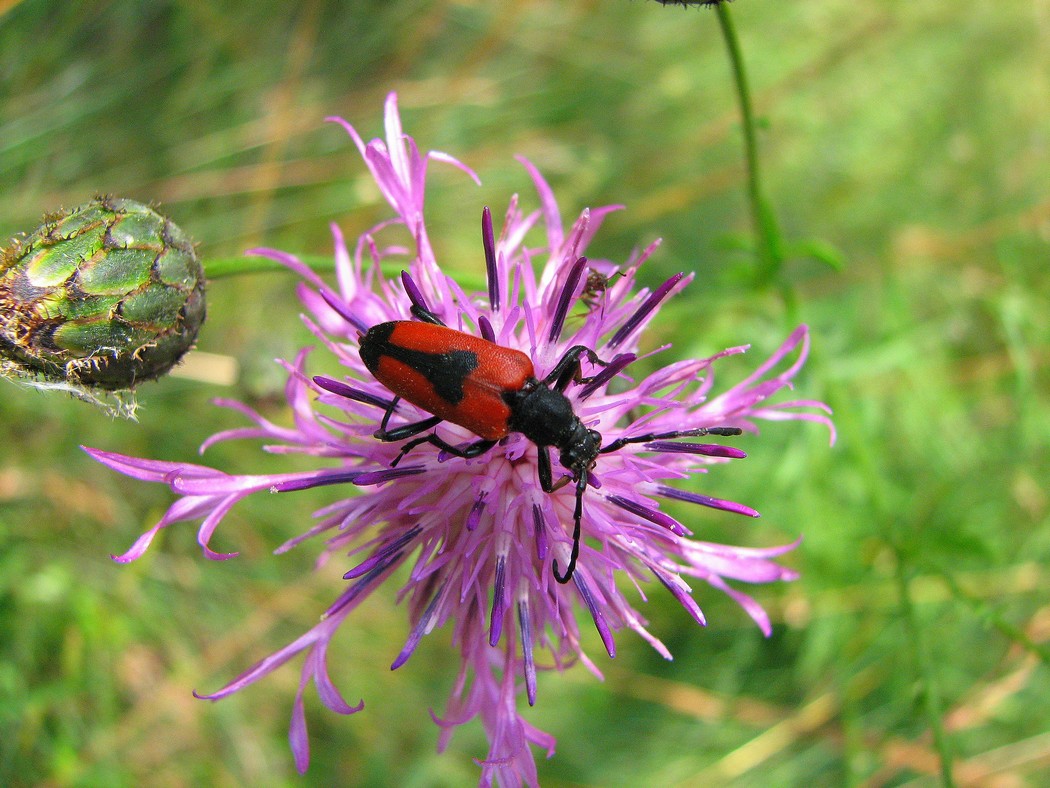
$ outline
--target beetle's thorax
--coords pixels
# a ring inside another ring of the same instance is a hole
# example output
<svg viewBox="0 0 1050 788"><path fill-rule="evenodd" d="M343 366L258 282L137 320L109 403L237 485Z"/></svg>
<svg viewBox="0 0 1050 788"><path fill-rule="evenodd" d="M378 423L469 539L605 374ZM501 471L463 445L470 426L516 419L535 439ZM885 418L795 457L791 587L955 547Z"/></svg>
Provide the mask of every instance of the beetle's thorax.
<svg viewBox="0 0 1050 788"><path fill-rule="evenodd" d="M597 455L601 437L597 432L587 429L576 415L571 403L565 395L535 380L530 380L520 391L508 392L503 395L513 413L508 423L512 430L519 432L538 446L555 446L561 450L561 464L568 468L581 470L589 467Z"/></svg>

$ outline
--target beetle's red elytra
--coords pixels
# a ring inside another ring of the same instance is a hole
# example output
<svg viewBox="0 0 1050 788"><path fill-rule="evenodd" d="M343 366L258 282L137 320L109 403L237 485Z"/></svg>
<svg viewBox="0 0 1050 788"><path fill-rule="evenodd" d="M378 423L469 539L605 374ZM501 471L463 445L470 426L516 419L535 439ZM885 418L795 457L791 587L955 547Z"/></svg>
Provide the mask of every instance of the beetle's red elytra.
<svg viewBox="0 0 1050 788"><path fill-rule="evenodd" d="M535 374L531 359L524 353L437 324L407 321L378 324L362 337L361 354L366 365L379 382L404 399L442 419L464 427L485 440L497 440L510 434L511 408L503 396L506 392L520 391Z"/></svg>

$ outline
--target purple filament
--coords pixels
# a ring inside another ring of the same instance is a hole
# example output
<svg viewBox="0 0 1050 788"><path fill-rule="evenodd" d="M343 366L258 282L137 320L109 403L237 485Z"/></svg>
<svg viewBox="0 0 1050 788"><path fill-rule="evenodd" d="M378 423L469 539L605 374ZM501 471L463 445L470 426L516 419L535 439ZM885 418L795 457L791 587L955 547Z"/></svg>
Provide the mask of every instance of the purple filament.
<svg viewBox="0 0 1050 788"><path fill-rule="evenodd" d="M493 600L490 616L490 629L489 642L490 646L496 646L499 642L501 636L505 609L505 572L506 560L505 556L500 556L497 560L494 585Z"/></svg>
<svg viewBox="0 0 1050 788"><path fill-rule="evenodd" d="M660 486L656 489L658 494L668 498L692 503L753 517L760 517L759 512L742 504L693 493L687 492L664 486Z"/></svg>
<svg viewBox="0 0 1050 788"><path fill-rule="evenodd" d="M557 341L561 334L567 314L588 259L581 256L570 269L558 299L556 308L548 336L548 341L552 343Z"/></svg>
<svg viewBox="0 0 1050 788"><path fill-rule="evenodd" d="M616 356L595 376L593 380L582 388L578 397L582 401L593 395L599 388L605 385L636 359L635 353L624 353Z"/></svg>
<svg viewBox="0 0 1050 788"><path fill-rule="evenodd" d="M429 313L431 311L426 303L424 296L407 271L401 271L401 279L407 295L414 306Z"/></svg>
<svg viewBox="0 0 1050 788"><path fill-rule="evenodd" d="M706 456L739 459L747 457L746 453L739 449L718 444L705 444L670 441L652 441L643 445L643 449L663 453L683 453L698 454Z"/></svg>
<svg viewBox="0 0 1050 788"><path fill-rule="evenodd" d="M422 531L422 527L416 526L411 529L364 561L343 575L344 579L354 579L370 571L378 564L386 561L387 557L393 553L398 552L410 542Z"/></svg>
<svg viewBox="0 0 1050 788"><path fill-rule="evenodd" d="M348 399L376 406L385 410L390 408L392 401L368 393L337 380L324 376L314 376L313 381L321 388L329 392Z"/></svg>
<svg viewBox="0 0 1050 788"><path fill-rule="evenodd" d="M686 274L678 273L667 280L654 291L616 333L608 343L609 347L614 348L623 342L660 303Z"/></svg>
<svg viewBox="0 0 1050 788"><path fill-rule="evenodd" d="M369 328L366 324L348 310L347 305L340 301L337 295L326 288L319 288L319 294L324 301L345 320L357 329L361 334L367 332Z"/></svg>
<svg viewBox="0 0 1050 788"><path fill-rule="evenodd" d="M493 229L490 209L486 206L483 210L482 223L483 242L486 262L486 269L490 307L494 313L500 311L500 296L498 279L497 262Z"/></svg>
<svg viewBox="0 0 1050 788"><path fill-rule="evenodd" d="M613 495L606 499L623 509L643 519L665 528L675 534L681 536L687 535L687 530L673 518L666 514L621 496Z"/></svg>

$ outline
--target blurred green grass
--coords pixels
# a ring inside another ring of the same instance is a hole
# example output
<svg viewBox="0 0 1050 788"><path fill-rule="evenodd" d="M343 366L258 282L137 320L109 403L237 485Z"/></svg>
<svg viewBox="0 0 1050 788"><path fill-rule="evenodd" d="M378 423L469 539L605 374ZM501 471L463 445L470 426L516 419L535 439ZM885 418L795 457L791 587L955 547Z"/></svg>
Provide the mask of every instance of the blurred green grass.
<svg viewBox="0 0 1050 788"><path fill-rule="evenodd" d="M795 585L756 589L777 625L766 641L733 605L713 592L699 594L710 624L703 632L659 593L643 608L677 657L669 664L625 633L615 662L587 643L608 678L601 685L582 671L540 677L540 700L529 719L558 736L558 752L539 772L546 785L895 785L940 779L932 721L943 727L959 785L1039 785L1050 771L1050 684L1047 679L1050 440L1050 15L1042 4L740 0L732 5L760 116L766 189L788 238L823 238L848 261L843 274L801 258L785 270L815 340L798 392L833 405L841 439L832 450L818 427L773 423L747 445L748 462L711 477L711 491L762 510L757 524L710 516L697 523L702 538L763 546L806 535L790 560L803 574ZM257 243L319 256L330 253L329 221L352 237L387 213L346 135L321 118L340 113L368 136L379 134L383 95L398 90L406 129L424 146L456 154L483 177L480 189L450 168L432 167L428 222L439 257L458 276L477 277L482 261L475 216L531 188L513 153L528 155L550 179L566 215L586 205L627 204L606 222L593 251L617 260L659 235L666 240L647 275L694 269L698 281L664 313L649 342L672 341L682 357L752 341L752 363L786 334L789 315L774 292L753 292L736 240L749 230L735 98L714 14L641 2L518 2L194 3L17 2L0 17L0 236L33 228L42 213L103 191L156 202L199 241L204 258L232 257ZM219 565L201 559L192 527L172 528L139 563L119 567L110 561L168 506L166 491L124 480L89 461L76 444L160 458L192 460L199 441L239 419L206 403L215 396L243 398L280 420L282 373L272 362L308 342L289 275L271 274L215 282L199 348L236 357L243 373L232 388L173 378L141 389L140 425L112 421L78 402L0 385L0 783L53 785L282 784L296 780L284 735L299 672L293 667L218 705L194 700L306 629L342 585L339 566L313 573L310 547L276 558L269 551L305 526L334 490L244 502L215 540L242 557ZM434 632L401 671L386 670L406 636L404 613L386 592L366 603L339 641L337 684L367 711L347 720L307 702L313 749L311 784L472 784L486 746L476 725L461 731L442 757L426 709L441 710L457 665L444 632ZM209 452L208 464L241 471L289 467L249 445L222 445Z"/></svg>

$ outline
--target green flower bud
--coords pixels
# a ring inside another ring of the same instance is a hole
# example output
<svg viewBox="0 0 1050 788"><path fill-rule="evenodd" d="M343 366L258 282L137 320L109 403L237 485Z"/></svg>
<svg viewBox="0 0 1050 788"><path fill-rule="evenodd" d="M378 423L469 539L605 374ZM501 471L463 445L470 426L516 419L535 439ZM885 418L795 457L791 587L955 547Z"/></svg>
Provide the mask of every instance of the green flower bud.
<svg viewBox="0 0 1050 788"><path fill-rule="evenodd" d="M100 197L69 212L48 216L37 230L26 238L17 239L0 255L0 371L10 376L39 380L81 390L101 389L111 391L131 389L139 382L164 375L193 344L205 316L204 273L191 241L177 226L144 204L124 199Z"/></svg>

